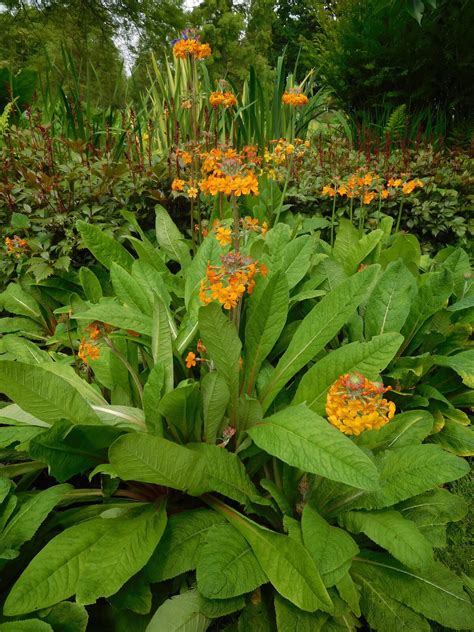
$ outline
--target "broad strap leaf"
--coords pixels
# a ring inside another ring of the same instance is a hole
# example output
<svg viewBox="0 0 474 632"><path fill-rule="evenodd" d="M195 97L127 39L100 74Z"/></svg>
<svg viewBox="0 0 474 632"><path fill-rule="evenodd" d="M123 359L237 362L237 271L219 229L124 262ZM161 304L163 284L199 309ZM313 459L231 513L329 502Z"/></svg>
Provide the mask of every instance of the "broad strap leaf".
<svg viewBox="0 0 474 632"><path fill-rule="evenodd" d="M200 601L198 591L188 591L163 602L154 614L147 627L145 632L205 632L210 624L211 621L200 612Z"/></svg>
<svg viewBox="0 0 474 632"><path fill-rule="evenodd" d="M107 234L98 226L82 221L78 221L76 225L81 235L83 243L100 263L110 270L113 263L117 263L127 270L130 270L134 259L130 253L115 239Z"/></svg>
<svg viewBox="0 0 474 632"><path fill-rule="evenodd" d="M301 369L317 355L351 317L368 292L378 269L373 265L343 282L335 289L324 297L309 313L299 325L287 349L280 359L270 378L269 382L261 396L262 404L265 412L285 384Z"/></svg>
<svg viewBox="0 0 474 632"><path fill-rule="evenodd" d="M229 599L252 591L267 582L267 578L258 561L250 545L246 540L232 525L224 523L212 526L207 533L206 541L201 548L197 566L197 583L200 593L209 599Z"/></svg>
<svg viewBox="0 0 474 632"><path fill-rule="evenodd" d="M312 473L362 489L371 490L378 488L378 476L376 467L365 453L348 438L303 404L289 407L265 419L248 430L249 435L259 447L290 465Z"/></svg>
<svg viewBox="0 0 474 632"><path fill-rule="evenodd" d="M354 342L343 346L329 353L316 363L303 375L292 403L295 404L305 402L308 407L319 414L324 415L326 402L327 392L332 384L342 375L349 372L359 372L369 379L378 379L379 375L394 357L403 340L402 335L395 333L390 333L374 337L370 342Z"/></svg>

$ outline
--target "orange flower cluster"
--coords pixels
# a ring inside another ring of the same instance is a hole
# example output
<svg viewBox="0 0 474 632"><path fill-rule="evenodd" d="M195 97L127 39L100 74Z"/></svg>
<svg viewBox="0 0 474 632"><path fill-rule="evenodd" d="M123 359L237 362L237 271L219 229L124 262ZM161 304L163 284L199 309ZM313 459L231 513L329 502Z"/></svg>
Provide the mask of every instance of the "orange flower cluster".
<svg viewBox="0 0 474 632"><path fill-rule="evenodd" d="M214 149L209 152L202 155L203 161L202 171L206 178L199 183L200 190L207 194L214 195L221 193L238 197L242 195L259 195L258 181L254 172L250 169L250 165L248 161L249 149L252 149L247 146L246 150L239 154L235 149L231 148L225 149Z"/></svg>
<svg viewBox="0 0 474 632"><path fill-rule="evenodd" d="M197 365L197 362L206 362L206 358L198 357L196 353L190 351L187 355L185 360L186 366L189 369ZM208 351L199 338L197 345L197 350L196 348L198 354L203 354Z"/></svg>
<svg viewBox="0 0 474 632"><path fill-rule="evenodd" d="M268 230L268 225L265 220L261 225L257 218L253 218L249 216L240 219L240 229L238 235L234 235L232 228L221 224L218 219L213 222L213 230L217 240L223 248L224 247L231 244L233 236L243 237L250 232L260 233L264 237Z"/></svg>
<svg viewBox="0 0 474 632"><path fill-rule="evenodd" d="M203 44L197 39L184 37L174 42L173 49L173 55L179 59L185 59L187 56L192 57L198 60L202 60L208 58L212 52L209 44Z"/></svg>
<svg viewBox="0 0 474 632"><path fill-rule="evenodd" d="M27 240L23 239L16 235L12 239L8 237L5 238L5 242L6 250L7 254L13 255L18 259L28 248L28 244Z"/></svg>
<svg viewBox="0 0 474 632"><path fill-rule="evenodd" d="M369 173L357 173L350 176L347 180L337 184L324 186L322 190L322 194L332 198L338 195L342 197L353 198L360 198L362 204L368 205L376 198L386 199L395 193L395 190L400 188L405 195L412 193L415 189L423 187L424 183L420 179L416 179L403 182L401 178L390 178L386 181L382 177Z"/></svg>
<svg viewBox="0 0 474 632"><path fill-rule="evenodd" d="M89 363L90 361L97 360L100 356L100 350L97 344L97 341L101 334L101 330L98 323L94 322L89 325L86 329L86 335L81 340L78 353L78 357L85 363Z"/></svg>
<svg viewBox="0 0 474 632"><path fill-rule="evenodd" d="M301 107L307 104L309 100L307 96L303 94L301 88L294 88L284 92L282 96L282 104L294 107Z"/></svg>
<svg viewBox="0 0 474 632"><path fill-rule="evenodd" d="M372 382L359 373L349 373L339 377L337 381L330 388L327 396L326 411L329 422L343 433L349 435L358 435L365 430L379 429L391 420L395 413L395 404L383 398L383 394L391 389L389 387L385 388L382 383Z"/></svg>
<svg viewBox="0 0 474 632"><path fill-rule="evenodd" d="M269 142L273 146L271 151L267 148L264 155L265 161L268 163L272 163L277 165L281 165L287 162L289 156L293 156L293 161L302 159L310 147L310 142L298 138L292 143L283 138Z"/></svg>
<svg viewBox="0 0 474 632"><path fill-rule="evenodd" d="M267 273L267 267L263 264L259 264L250 257L243 256L238 252L231 252L221 257L222 265L218 266L207 265L206 278L201 281L199 297L203 304L208 304L214 300L216 300L223 305L225 309L236 308L240 300L245 293L251 294L255 285L255 281L254 277L258 273L265 277Z"/></svg>
<svg viewBox="0 0 474 632"><path fill-rule="evenodd" d="M188 181L188 182L179 178L175 178L171 185L171 190L177 194L182 193L191 199L196 199L198 195L199 191L195 184L192 180Z"/></svg>
<svg viewBox="0 0 474 632"><path fill-rule="evenodd" d="M235 96L232 92L228 91L224 92L220 91L213 91L210 96L209 101L210 105L215 108L221 105L225 108L233 107L237 104L237 100Z"/></svg>

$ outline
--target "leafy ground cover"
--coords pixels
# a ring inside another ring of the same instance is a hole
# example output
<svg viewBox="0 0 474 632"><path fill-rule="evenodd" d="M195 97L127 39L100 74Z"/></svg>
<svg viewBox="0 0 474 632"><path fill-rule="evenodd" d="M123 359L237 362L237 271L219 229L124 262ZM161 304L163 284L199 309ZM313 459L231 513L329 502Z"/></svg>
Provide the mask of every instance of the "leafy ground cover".
<svg viewBox="0 0 474 632"><path fill-rule="evenodd" d="M273 100L258 106L226 85L205 93L208 46L189 31L176 41L167 81L178 91L180 106L159 120L181 134L129 134L130 179L145 155L154 165L154 142L167 152L164 166L158 151L152 178L165 182L167 209L147 187L134 189L135 208L124 179L107 189L100 209L84 211L112 160L103 149L65 148L69 158L78 156L77 171L63 175L71 190L97 168L98 181L89 181L77 215L70 217L65 266L34 251L50 238L41 232L6 235L6 268L0 320L0 432L1 632L83 630L192 631L392 630L469 629L473 625L472 582L467 557L469 458L474 452L470 420L474 380L472 332L474 290L465 230L454 231L452 243L440 248L400 229L413 217L412 208L436 196L430 180L412 167L399 168L407 154L362 161L361 152L349 150L330 177L311 140L311 110L320 97L306 95L305 85L277 82ZM317 193L328 205L325 213L308 213L299 205L317 171ZM52 158L46 131L41 137L41 162ZM29 223L34 210L23 207L13 221ZM28 163L25 145L15 170ZM42 258L49 269L37 270Z"/></svg>

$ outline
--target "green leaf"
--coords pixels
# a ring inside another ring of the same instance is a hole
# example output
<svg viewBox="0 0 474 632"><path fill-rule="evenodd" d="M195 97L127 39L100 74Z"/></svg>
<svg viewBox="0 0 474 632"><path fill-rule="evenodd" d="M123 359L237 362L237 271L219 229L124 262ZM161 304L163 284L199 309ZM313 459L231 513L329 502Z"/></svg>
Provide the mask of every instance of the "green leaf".
<svg viewBox="0 0 474 632"><path fill-rule="evenodd" d="M364 261L381 240L384 235L383 231L379 229L372 231L366 235L359 237L359 233L350 220L346 219L341 219L335 241L333 254L334 258L342 263L345 271L349 274L353 274L357 272L359 264Z"/></svg>
<svg viewBox="0 0 474 632"><path fill-rule="evenodd" d="M349 569L353 558L359 551L358 546L349 534L342 530L327 523L311 505L307 504L304 509L301 522L304 544L314 560L326 587L332 586L342 579Z"/></svg>
<svg viewBox="0 0 474 632"><path fill-rule="evenodd" d="M99 518L83 522L68 529L53 538L34 558L14 585L5 602L4 613L8 616L20 615L53 605L76 594L78 601L86 604L93 603L100 597L107 597L117 592L125 582L145 565L159 541L166 525L166 515L163 504L158 507L150 506L137 510L133 510L118 518Z"/></svg>
<svg viewBox="0 0 474 632"><path fill-rule="evenodd" d="M122 432L113 428L101 426L87 426L73 427L67 421L60 421L55 423L53 427L35 438L30 442L29 453L32 458L47 464L51 475L60 482L65 482L73 476L93 468L106 460L108 447Z"/></svg>
<svg viewBox="0 0 474 632"><path fill-rule="evenodd" d="M9 361L0 361L0 391L20 406L27 412L44 421L53 422L63 419L68 419L74 424L99 424L99 420L89 404L73 386L66 380L52 373L41 366Z"/></svg>
<svg viewBox="0 0 474 632"><path fill-rule="evenodd" d="M154 614L147 627L145 632L205 632L211 621L200 612L200 599L197 591L188 591L165 601Z"/></svg>
<svg viewBox="0 0 474 632"><path fill-rule="evenodd" d="M160 582L166 580L195 569L197 564L200 553L209 531L216 524L223 523L224 519L219 514L206 509L196 509L175 514L170 516L164 533L159 545L154 552L145 569L148 579L153 583Z"/></svg>
<svg viewBox="0 0 474 632"><path fill-rule="evenodd" d="M30 318L39 323L43 323L43 320L39 306L36 300L17 283L10 283L5 291L0 294L0 305L3 305L3 309L13 314Z"/></svg>
<svg viewBox="0 0 474 632"><path fill-rule="evenodd" d="M154 362L162 364L164 371L164 392L166 393L173 389L174 382L173 359L173 353L171 333L165 305L158 297L155 297L153 312L153 322L151 330L152 338L152 354Z"/></svg>
<svg viewBox="0 0 474 632"><path fill-rule="evenodd" d="M474 388L474 349L470 349L451 356L443 356L433 355L431 358L436 365L448 367L455 371L462 379L464 384L471 388Z"/></svg>
<svg viewBox="0 0 474 632"><path fill-rule="evenodd" d="M204 480L204 464L201 456L196 452L160 437L152 436L140 433L122 436L113 443L109 451L110 464L118 476L124 480L133 480L161 485L184 491L192 495L199 495L207 489Z"/></svg>
<svg viewBox="0 0 474 632"><path fill-rule="evenodd" d="M319 414L324 415L327 395L330 386L342 375L349 372L358 372L370 379L376 380L395 355L403 340L401 335L394 333L390 333L374 337L370 342L355 342L345 345L326 355L309 369L302 377L292 403L297 404L305 402L308 407Z"/></svg>
<svg viewBox="0 0 474 632"><path fill-rule="evenodd" d="M234 598L221 600L217 599L208 599L200 595L200 610L203 615L209 618L218 618L223 617L243 609L245 606L245 600L244 596L239 596Z"/></svg>
<svg viewBox="0 0 474 632"><path fill-rule="evenodd" d="M207 539L202 547L197 564L197 583L200 593L211 599L226 599L238 596L252 591L266 582L267 578L256 558L250 545L240 533L232 526L228 524L219 524L213 526L207 533Z"/></svg>
<svg viewBox="0 0 474 632"><path fill-rule="evenodd" d="M460 478L469 472L469 465L465 460L446 452L434 445L415 445L389 450L376 456L376 461L380 474L380 490L364 494L354 505L358 508L377 509L389 506L413 496L424 492L434 487Z"/></svg>
<svg viewBox="0 0 474 632"><path fill-rule="evenodd" d="M465 427L454 421L446 419L444 426L440 432L431 437L431 441L439 445L443 448L460 456L474 456L474 433L471 427Z"/></svg>
<svg viewBox="0 0 474 632"><path fill-rule="evenodd" d="M256 444L262 449L294 467L363 489L371 490L378 488L378 476L375 466L362 450L325 420L302 404L298 406L288 407L249 429L248 433Z"/></svg>
<svg viewBox="0 0 474 632"><path fill-rule="evenodd" d="M328 620L328 615L322 612L311 613L298 609L294 605L277 594L275 597L275 605L276 619L278 632L319 632L324 624Z"/></svg>
<svg viewBox="0 0 474 632"><path fill-rule="evenodd" d="M307 272L310 266L312 257L314 250L314 238L308 235L304 235L290 241L284 248L277 261L281 262L279 269L285 274L287 281L287 285L289 289L294 288L303 278Z"/></svg>
<svg viewBox="0 0 474 632"><path fill-rule="evenodd" d="M86 609L81 605L67 601L65 601L51 608L48 613L44 616L44 620L53 626L54 632L86 632L89 617Z"/></svg>
<svg viewBox="0 0 474 632"><path fill-rule="evenodd" d="M229 628L228 632L249 632L250 630L253 632L274 632L274 628L273 617L269 610L269 607L265 600L262 599L261 595L257 594L250 599L241 614L239 618L237 626L233 628Z"/></svg>
<svg viewBox="0 0 474 632"><path fill-rule="evenodd" d="M365 333L368 338L389 332L399 332L404 324L410 310L412 297L416 291L416 280L401 259L389 264L379 280L367 303L365 314Z"/></svg>
<svg viewBox="0 0 474 632"><path fill-rule="evenodd" d="M410 311L401 332L405 337L405 347L415 334L428 318L447 305L448 300L452 292L453 283L451 273L446 269L442 271L426 273L423 277L423 281L420 287L417 295L413 301Z"/></svg>
<svg viewBox="0 0 474 632"><path fill-rule="evenodd" d="M245 359L244 364L246 375L247 390L250 394L261 366L280 336L287 318L289 297L288 286L284 271L277 271L268 282L263 292L254 295L251 299L245 332Z"/></svg>
<svg viewBox="0 0 474 632"><path fill-rule="evenodd" d="M78 320L97 321L109 324L120 329L129 330L148 336L152 336L153 322L151 317L146 315L131 307L125 307L111 302L107 299L103 299L99 304L92 307L86 311L73 314L73 318Z"/></svg>
<svg viewBox="0 0 474 632"><path fill-rule="evenodd" d="M153 367L149 375L143 391L143 404L147 426L152 432L158 436L163 436L163 423L161 417L157 411L160 400L161 400L165 377L165 370L163 362L157 362Z"/></svg>
<svg viewBox="0 0 474 632"><path fill-rule="evenodd" d="M385 592L368 576L364 576L354 572L354 577L360 587L361 595L360 601L362 610L371 630L378 630L381 632L399 632L400 629L412 630L418 632L430 632L431 628L425 619L394 599Z"/></svg>
<svg viewBox="0 0 474 632"><path fill-rule="evenodd" d="M147 295L139 284L130 273L126 271L123 267L113 262L110 269L110 274L111 280L115 294L124 306L133 308L149 316L152 314L152 305Z"/></svg>
<svg viewBox="0 0 474 632"><path fill-rule="evenodd" d="M298 542L287 536L269 530L259 525L217 500L208 498L205 500L215 509L220 512L247 541L264 572L277 591L284 597L303 610L311 612L320 609L327 611L332 610L332 602L325 588L314 562L306 549Z"/></svg>
<svg viewBox="0 0 474 632"><path fill-rule="evenodd" d="M357 445L363 448L376 449L386 449L394 447L398 448L420 443L431 433L434 421L432 415L428 411L422 410L415 410L395 415L393 419L387 424L378 430L371 430L365 431L355 438Z"/></svg>
<svg viewBox="0 0 474 632"><path fill-rule="evenodd" d="M417 612L449 628L460 629L469 629L474 619L474 609L471 604L468 595L464 592L461 580L453 573L439 563L435 563L430 569L420 573L411 572L388 555L367 553L362 556L354 563L353 568L357 576L363 577L405 605Z"/></svg>
<svg viewBox="0 0 474 632"><path fill-rule="evenodd" d="M79 279L82 286L87 299L89 301L92 303L98 303L103 296L102 288L99 280L92 270L85 267L81 267L79 271Z"/></svg>
<svg viewBox="0 0 474 632"><path fill-rule="evenodd" d="M231 400L235 408L238 398L240 361L242 345L237 333L235 326L223 313L221 307L214 302L199 310L199 328L202 340L210 358L214 363L217 370L225 380L229 388Z"/></svg>
<svg viewBox="0 0 474 632"><path fill-rule="evenodd" d="M217 371L211 371L205 375L201 381L201 391L204 427L204 436L207 443L214 445L216 441L217 435L222 424L224 416L230 397L229 389L225 380Z"/></svg>
<svg viewBox="0 0 474 632"><path fill-rule="evenodd" d="M7 549L19 549L23 544L31 539L52 510L72 488L70 485L56 485L36 493L22 501L17 509L6 525L2 533L1 540L1 547Z"/></svg>
<svg viewBox="0 0 474 632"><path fill-rule="evenodd" d="M183 382L176 388L170 391L163 396L156 411L165 418L168 424L168 428L173 432L173 435L178 435L179 441L185 443L199 440L200 436L199 415L199 385L195 382L188 383Z"/></svg>
<svg viewBox="0 0 474 632"><path fill-rule="evenodd" d="M361 614L360 607L360 596L356 586L348 571L337 583L336 586L338 592L340 596L349 606L354 615L360 618Z"/></svg>
<svg viewBox="0 0 474 632"><path fill-rule="evenodd" d="M208 263L215 265L219 263L222 252L222 248L219 243L215 238L215 235L211 233L204 240L194 256L190 265L186 271L185 282L185 304L188 310L191 309L192 302L192 298L197 295L201 280L205 278L206 271Z"/></svg>
<svg viewBox="0 0 474 632"><path fill-rule="evenodd" d="M84 246L88 249L99 262L107 268L110 269L113 263L117 263L129 271L134 260L131 254L115 239L107 234L98 226L82 221L77 221L77 228L81 235Z"/></svg>
<svg viewBox="0 0 474 632"><path fill-rule="evenodd" d="M138 614L148 614L152 606L152 592L149 584L142 572L140 572L127 581L118 592L108 598L108 601L116 608L120 610L130 610Z"/></svg>
<svg viewBox="0 0 474 632"><path fill-rule="evenodd" d="M205 471L205 479L208 489L217 492L234 500L247 507L251 502L260 503L265 501L258 493L256 488L250 479L243 464L237 455L222 448L223 447L213 446L203 443L190 444L190 447L201 456L204 463Z"/></svg>
<svg viewBox="0 0 474 632"><path fill-rule="evenodd" d="M8 622L0 623L0 632L54 632L52 627L46 622L39 619L30 619L28 620L20 620Z"/></svg>
<svg viewBox="0 0 474 632"><path fill-rule="evenodd" d="M264 391L261 395L262 404L265 412L282 388L294 375L316 356L350 318L364 298L376 274L376 267L370 267L343 282L334 290L325 296L309 313L303 320L297 329L287 349L276 366Z"/></svg>
<svg viewBox="0 0 474 632"><path fill-rule="evenodd" d="M405 565L416 570L425 568L433 563L433 551L431 545L421 533L413 522L404 518L401 513L391 510L381 510L368 512L352 511L341 514L338 519L340 525L353 533L364 533L374 542L386 550Z"/></svg>
<svg viewBox="0 0 474 632"><path fill-rule="evenodd" d="M190 257L188 248L182 235L170 217L167 211L160 205L155 205L156 221L156 235L157 241L160 246L172 260L179 262L183 268L190 264Z"/></svg>

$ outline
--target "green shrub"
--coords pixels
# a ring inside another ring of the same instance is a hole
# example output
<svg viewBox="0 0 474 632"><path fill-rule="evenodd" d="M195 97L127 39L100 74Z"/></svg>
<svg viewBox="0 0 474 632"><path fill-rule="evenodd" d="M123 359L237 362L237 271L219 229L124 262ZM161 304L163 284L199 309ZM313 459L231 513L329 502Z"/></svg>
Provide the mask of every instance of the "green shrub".
<svg viewBox="0 0 474 632"><path fill-rule="evenodd" d="M219 244L213 230L191 258L190 245L162 207L156 207L156 249L135 223L130 252L95 225L79 222L83 243L108 271L85 269L56 283L58 331L37 346L18 333L3 337L0 360L0 390L12 401L0 410L0 436L6 464L0 468L3 503L2 594L6 595L1 626L21 625L56 630L66 615L76 621L76 630L86 630L88 612L94 623L109 618L116 630L174 630L190 621L196 629L281 630L354 630L363 622L384 632L404 626L427 631L431 620L451 629L469 628L474 613L460 577L435 560L435 550L444 546L446 525L465 516L467 504L442 486L464 476L470 468L461 455L472 454L472 439L465 410L472 405L472 289L468 256L462 249L447 249L432 259L422 255L416 237L390 233L391 221L386 218L379 229L361 237L349 222L342 222L333 248L320 239L311 220L288 215L288 224L277 224L266 234L248 229L239 238L243 260ZM397 405L397 414L380 428L347 437L324 418L327 391L341 375L353 373L390 385L386 397ZM213 301L203 306L207 278L220 297L220 266L235 266L237 260L246 271L255 262L255 288L229 311ZM42 311L29 290L12 284L0 299L27 332L29 318L36 328Z"/></svg>

